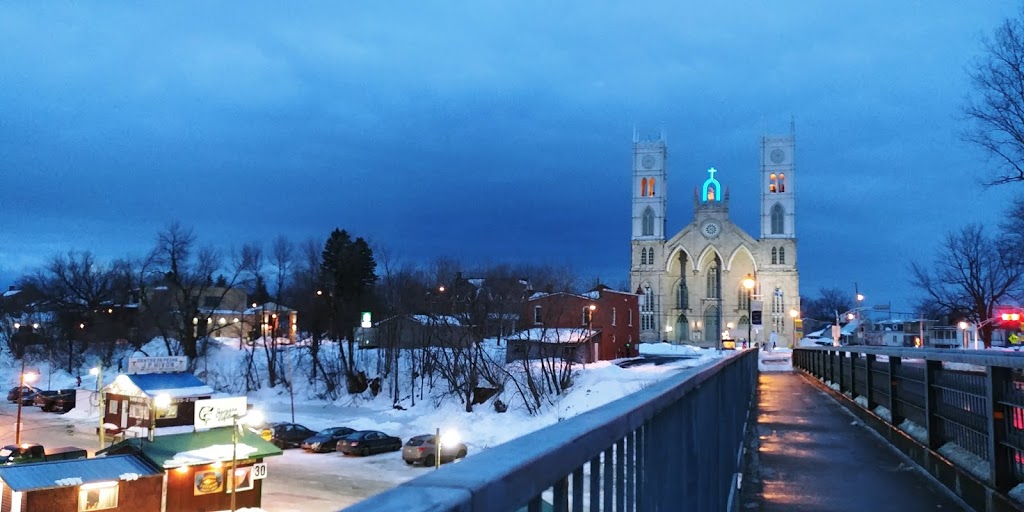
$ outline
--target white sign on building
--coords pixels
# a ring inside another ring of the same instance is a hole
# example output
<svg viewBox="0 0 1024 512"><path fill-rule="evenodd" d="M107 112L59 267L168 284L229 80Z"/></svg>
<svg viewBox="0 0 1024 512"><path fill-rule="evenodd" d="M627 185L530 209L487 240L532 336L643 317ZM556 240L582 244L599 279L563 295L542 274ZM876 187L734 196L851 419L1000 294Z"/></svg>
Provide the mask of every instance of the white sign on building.
<svg viewBox="0 0 1024 512"><path fill-rule="evenodd" d="M128 365L128 373L136 374L157 373L183 372L187 370L188 357L184 356L164 356L162 357L135 357L129 358Z"/></svg>
<svg viewBox="0 0 1024 512"><path fill-rule="evenodd" d="M213 428L233 425L234 419L245 415L247 411L247 400L245 396L234 397L196 400L195 405L194 428Z"/></svg>

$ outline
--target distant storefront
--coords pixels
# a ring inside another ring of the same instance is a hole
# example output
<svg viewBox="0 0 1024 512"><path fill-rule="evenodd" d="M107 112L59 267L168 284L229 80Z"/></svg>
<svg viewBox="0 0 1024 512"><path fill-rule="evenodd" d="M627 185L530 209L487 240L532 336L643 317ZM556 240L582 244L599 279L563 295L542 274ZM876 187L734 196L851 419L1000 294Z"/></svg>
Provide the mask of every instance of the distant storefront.
<svg viewBox="0 0 1024 512"><path fill-rule="evenodd" d="M110 384L104 388L104 423L110 425L107 429L115 431L124 431L134 427L148 430L153 422L152 415L156 411L155 428L188 425L193 425L195 401L211 397L215 391L192 374L184 372L164 373L121 374ZM159 408L154 406L156 397L166 394L170 402L169 407Z"/></svg>
<svg viewBox="0 0 1024 512"><path fill-rule="evenodd" d="M164 472L145 459L136 455L127 454L96 458L24 464L0 467L0 509L4 512L75 512L98 510L118 512L155 512L161 510L161 494Z"/></svg>

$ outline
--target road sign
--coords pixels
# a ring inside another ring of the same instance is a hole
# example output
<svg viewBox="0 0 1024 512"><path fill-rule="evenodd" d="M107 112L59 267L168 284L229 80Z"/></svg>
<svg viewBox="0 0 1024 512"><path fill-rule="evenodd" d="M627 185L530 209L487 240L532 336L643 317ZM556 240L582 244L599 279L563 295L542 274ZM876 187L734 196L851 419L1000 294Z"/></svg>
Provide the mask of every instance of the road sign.
<svg viewBox="0 0 1024 512"><path fill-rule="evenodd" d="M268 472L266 463L257 463L252 466L252 476L253 480L264 479L267 477Z"/></svg>
<svg viewBox="0 0 1024 512"><path fill-rule="evenodd" d="M372 326L371 316L371 312L361 312L361 328L371 328Z"/></svg>

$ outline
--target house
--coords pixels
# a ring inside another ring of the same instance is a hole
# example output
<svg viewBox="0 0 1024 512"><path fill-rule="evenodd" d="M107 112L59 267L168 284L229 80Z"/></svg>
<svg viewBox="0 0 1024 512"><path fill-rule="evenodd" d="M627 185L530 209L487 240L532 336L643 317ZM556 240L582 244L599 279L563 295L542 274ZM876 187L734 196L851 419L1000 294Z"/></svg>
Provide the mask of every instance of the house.
<svg viewBox="0 0 1024 512"><path fill-rule="evenodd" d="M153 423L151 411L158 409L155 420L155 428L189 425L193 425L196 400L209 398L214 394L214 390L189 372L172 372L170 373L143 373L118 375L113 382L103 388L105 404L104 417L104 424L112 425L108 430L123 432L130 429L135 432L147 432ZM161 395L167 395L170 400L170 405L164 408L156 408L156 398Z"/></svg>
<svg viewBox="0 0 1024 512"><path fill-rule="evenodd" d="M161 491L163 484L164 471L138 455L126 454L105 457L22 464L0 467L0 510L27 512L74 512L90 510L145 512L161 511Z"/></svg>
<svg viewBox="0 0 1024 512"><path fill-rule="evenodd" d="M554 358L583 364L596 361L595 356L598 352L597 341L600 336L600 331L594 331L584 328L538 328L528 329L512 334L507 338L506 363L518 360L532 360Z"/></svg>
<svg viewBox="0 0 1024 512"><path fill-rule="evenodd" d="M398 315L376 322L371 329L357 328L355 336L360 348L372 348L381 347L409 349L431 346L465 347L473 343L469 327L458 317L451 315L438 315L416 314L414 315Z"/></svg>
<svg viewBox="0 0 1024 512"><path fill-rule="evenodd" d="M262 479L268 476L263 460L267 457L281 455L282 450L252 431L243 428L237 435L234 427L221 427L204 431L156 436L153 441L143 438L126 440L99 451L97 455L114 456L125 454L136 454L163 472L165 479L166 511L220 511L230 509L232 488L237 489L235 509L257 508L261 507ZM234 488L229 480L234 465ZM151 510L138 508L139 512Z"/></svg>
<svg viewBox="0 0 1024 512"><path fill-rule="evenodd" d="M262 337L281 339L287 338L289 342L294 343L297 332L297 310L288 307L274 302L267 302L261 305L254 303L242 312L241 322L252 330L248 331L249 339L254 339ZM213 332L215 336L220 336L218 327ZM222 322L216 325L223 325L223 319L218 318L216 322Z"/></svg>
<svg viewBox="0 0 1024 512"><path fill-rule="evenodd" d="M548 343L546 337L529 336L553 328L586 331L585 339L575 341L589 346L584 361L607 360L638 355L636 344L639 339L639 309L638 294L613 290L606 286L600 285L584 294L577 294L564 292L550 293L535 293L526 301L522 315L532 327L526 332L528 339L524 340L522 334L515 337L517 342ZM524 356L530 352L514 349L511 336L506 358ZM558 335L559 343L567 342L562 335Z"/></svg>

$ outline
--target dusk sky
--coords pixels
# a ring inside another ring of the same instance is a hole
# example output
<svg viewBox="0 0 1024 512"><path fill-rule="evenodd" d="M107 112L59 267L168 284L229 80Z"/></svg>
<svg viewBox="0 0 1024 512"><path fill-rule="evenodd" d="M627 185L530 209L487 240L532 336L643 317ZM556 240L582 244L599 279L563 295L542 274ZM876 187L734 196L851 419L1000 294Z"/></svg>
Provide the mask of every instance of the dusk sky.
<svg viewBox="0 0 1024 512"><path fill-rule="evenodd" d="M692 220L693 191L713 165L731 195L731 217L741 228L758 237L758 139L763 134L785 134L795 119L798 260L803 297L816 297L820 288L861 289L870 304L891 302L903 310L919 296L908 281L911 258L931 260L944 233L973 221L993 228L1020 186L985 187L987 155L959 140L961 107L970 89L967 66L982 50L980 39L1017 10L1017 2L803 2L534 2L512 2L452 1L424 3L104 2L0 3L0 286L67 250L91 250L103 259L144 255L158 230L175 220L195 229L202 243L230 249L283 234L296 241L326 237L335 226L387 248L402 261L427 263L445 255L472 265L506 261L569 265L585 278L598 277L613 286L628 283L632 131L667 134L669 147L668 232L674 234Z"/></svg>

